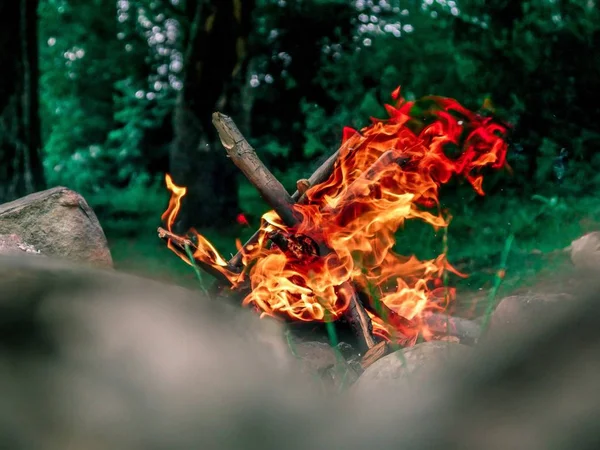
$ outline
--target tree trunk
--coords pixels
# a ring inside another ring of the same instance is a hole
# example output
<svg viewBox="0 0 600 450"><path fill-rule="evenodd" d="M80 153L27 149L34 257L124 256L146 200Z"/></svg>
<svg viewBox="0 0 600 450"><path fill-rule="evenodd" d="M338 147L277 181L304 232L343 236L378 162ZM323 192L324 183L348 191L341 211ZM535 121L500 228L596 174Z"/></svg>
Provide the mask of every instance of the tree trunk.
<svg viewBox="0 0 600 450"><path fill-rule="evenodd" d="M238 208L238 174L234 165L228 160L211 123L211 114L217 110L238 119L240 111L236 108L244 81L245 51L255 0L197 0L187 2L187 14L192 16L188 39L183 86L174 112L173 123L175 136L170 150L170 170L175 183L188 187L188 193L184 199L176 230L182 231L190 227L223 226L234 223Z"/></svg>
<svg viewBox="0 0 600 450"><path fill-rule="evenodd" d="M40 154L41 146L38 91L38 73L37 0L14 0L0 3L0 147L0 203L6 202L43 188L44 184L43 169Z"/></svg>

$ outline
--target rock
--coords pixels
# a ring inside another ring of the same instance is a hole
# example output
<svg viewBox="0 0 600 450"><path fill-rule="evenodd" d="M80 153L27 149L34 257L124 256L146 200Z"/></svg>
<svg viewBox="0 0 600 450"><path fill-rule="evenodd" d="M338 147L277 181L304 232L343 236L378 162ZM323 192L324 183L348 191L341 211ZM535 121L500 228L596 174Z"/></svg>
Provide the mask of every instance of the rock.
<svg viewBox="0 0 600 450"><path fill-rule="evenodd" d="M562 293L549 294L532 293L528 294L516 295L507 297L501 300L490 318L489 325L485 338L487 338L491 335L511 333L516 329L529 326L533 321L538 321L543 317L554 313L554 310L563 306L562 303L569 302L573 298L570 294Z"/></svg>
<svg viewBox="0 0 600 450"><path fill-rule="evenodd" d="M333 448L356 450L365 448L421 450L453 448L468 450L491 449L563 450L600 448L600 433L597 424L600 413L600 330L597 311L600 286L594 279L596 286L591 286L585 295L575 292L572 301L560 302L565 308L557 309L509 335L483 341L473 348L471 357L450 364L427 380L420 379L403 390L388 389L378 397L375 393L358 405L349 402L345 409L353 412L341 416L334 414L335 422L327 424L331 436L344 436ZM315 436L322 444L321 448L328 448L323 436Z"/></svg>
<svg viewBox="0 0 600 450"><path fill-rule="evenodd" d="M276 409L285 417L310 399L311 381L299 375L279 324L272 320L264 320L249 310L210 300L193 291L107 270L85 269L51 259L24 255L19 257L0 256L0 390L6 393L0 406L0 442L12 442L11 448L38 448L57 449L69 447L104 449L193 448L193 442L201 442L211 448L222 448L217 442L230 442L226 448L238 448L254 434L254 423L275 423L271 413ZM221 425L238 423L232 436L223 436ZM22 412L25 416L5 415L13 408ZM52 427L39 427L39 423L51 423ZM307 387L297 394L304 382ZM182 440L180 434L189 436Z"/></svg>
<svg viewBox="0 0 600 450"><path fill-rule="evenodd" d="M600 275L600 232L593 232L588 234L587 234L572 242L571 247L571 259L576 268L585 271L593 272Z"/></svg>
<svg viewBox="0 0 600 450"><path fill-rule="evenodd" d="M592 295L563 302L567 309L543 317L501 339L482 342L474 348L432 342L414 347L442 346L448 352L474 354L468 358L449 358L440 370L433 370L429 379L410 377L409 389L388 389L357 398L350 392L340 396L325 395L293 371L298 367L280 359L280 349L287 346L278 325L186 290L108 271L79 268L40 257L21 255L17 257L0 257L0 448L57 450L67 448L103 450L187 449L191 448L285 450L329 449L360 450L367 448L424 450L441 448L557 450L597 449L600 436L596 418L600 415L600 329L597 318L599 287L589 288ZM443 361L441 349L426 360ZM400 388L399 379L390 380Z"/></svg>
<svg viewBox="0 0 600 450"><path fill-rule="evenodd" d="M358 375L356 372L346 361L340 352L335 349L328 344L323 342L310 341L308 342L298 342L294 343L293 347L294 354L300 361L303 369L310 374L317 375L325 382L328 387L341 388L352 385L357 379Z"/></svg>
<svg viewBox="0 0 600 450"><path fill-rule="evenodd" d="M374 389L381 391L390 388L394 389L398 385L403 383L412 375L423 370L439 369L443 370L443 365L450 360L464 357L470 353L471 348L461 344L450 342L431 341L418 344L412 347L399 350L380 359L367 368L355 384L355 390L367 393Z"/></svg>
<svg viewBox="0 0 600 450"><path fill-rule="evenodd" d="M0 234L17 235L25 242L47 256L62 258L76 262L88 263L101 267L112 267L112 260L105 235L94 213L80 194L63 187L58 187L35 193L8 203L0 205Z"/></svg>
<svg viewBox="0 0 600 450"><path fill-rule="evenodd" d="M428 313L423 315L424 321L430 331L439 336L438 340L443 340L462 343L468 345L476 344L480 336L481 332L480 324L470 320L458 317L454 317L438 313Z"/></svg>
<svg viewBox="0 0 600 450"><path fill-rule="evenodd" d="M28 244L23 242L19 236L15 234L8 235L4 235L0 234L0 254L7 255L12 255L26 253L38 255L41 255L41 251L37 250L32 246Z"/></svg>

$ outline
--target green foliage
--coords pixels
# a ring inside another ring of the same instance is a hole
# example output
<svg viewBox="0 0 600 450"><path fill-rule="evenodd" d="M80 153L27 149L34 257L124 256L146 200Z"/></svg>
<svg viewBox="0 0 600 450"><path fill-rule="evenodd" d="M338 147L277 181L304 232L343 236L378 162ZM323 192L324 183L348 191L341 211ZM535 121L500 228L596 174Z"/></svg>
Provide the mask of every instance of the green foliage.
<svg viewBox="0 0 600 450"><path fill-rule="evenodd" d="M600 12L593 2L532 0L509 2L502 0L425 1L309 0L297 1L257 0L249 49L251 58L244 101L252 111L248 136L262 158L291 193L298 179L308 177L321 158L333 152L340 143L343 127L361 128L369 123L369 117L386 117L384 103L391 101L390 93L401 84L403 97L412 100L431 94L449 96L475 111L490 100L496 115L513 126L509 161L512 171L488 175L483 186L488 195L479 199L469 187L455 183L442 190L442 201L454 217L447 237L451 260L464 263L468 272L497 266L508 235L515 234L509 266L529 250L561 247L588 226L573 219L587 216L600 223L596 199L590 199L600 183L600 135L597 124L600 107L593 99L600 88L600 58L596 49L600 41ZM63 184L82 192L96 210L109 234L152 234L169 197L162 183L172 136L170 118L177 94L182 87L183 41L188 32L184 9L170 1L144 0L105 2L98 0L40 0L40 85L45 167L50 185ZM399 234L398 251L425 257L441 251L441 236L415 222ZM254 227L267 206L245 179L240 185L240 202ZM477 287L494 282L489 274L463 281ZM245 237L252 231L233 229L230 234ZM212 237L227 234L220 229ZM228 236L228 251L234 236Z"/></svg>
<svg viewBox="0 0 600 450"><path fill-rule="evenodd" d="M147 44L145 37L150 27L166 28L165 15L156 11L147 18L153 2L128 2L127 10L118 9L115 2L60 0L41 0L39 9L41 62L40 67L41 112L44 142L44 163L50 185L65 185L82 193L97 211L107 227L124 230L127 223L131 230L138 228L132 215L127 221L117 219L128 207L129 198L138 203L137 220L145 213L150 213L146 205L156 200L156 195L144 196L143 191L156 191L156 173L149 171L149 165L157 156L151 153L154 148L147 141L147 134L160 127L172 109L175 92L162 68L169 63L164 48L175 49L176 43L167 40L161 48ZM176 59L181 56L172 51L170 57ZM156 219L156 206L151 211ZM155 205L164 206L164 200ZM157 151L166 152L166 147ZM129 14L133 9L137 14Z"/></svg>
<svg viewBox="0 0 600 450"><path fill-rule="evenodd" d="M135 181L130 182L126 189L107 186L97 192L88 194L86 200L93 206L96 213L100 218L105 232L110 235L127 236L135 236L145 233L151 233L155 236L155 229L162 224L159 219L168 206L169 194L164 187L162 180L150 180L146 175L138 177Z"/></svg>

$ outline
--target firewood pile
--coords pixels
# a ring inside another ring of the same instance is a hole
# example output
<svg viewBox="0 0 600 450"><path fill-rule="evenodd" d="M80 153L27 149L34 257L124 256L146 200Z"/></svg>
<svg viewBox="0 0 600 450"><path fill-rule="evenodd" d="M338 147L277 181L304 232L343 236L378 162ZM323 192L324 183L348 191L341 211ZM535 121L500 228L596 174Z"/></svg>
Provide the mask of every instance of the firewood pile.
<svg viewBox="0 0 600 450"><path fill-rule="evenodd" d="M185 237L174 234L171 228L187 190L175 184L168 174L166 182L172 194L169 207L162 217L167 227L158 229L159 237L188 264L193 264L215 276L219 288L243 294L243 305L253 306L259 313L294 321L346 322L356 334L366 367L388 352L391 345L413 345L420 336L428 340L456 336L462 339L476 339L476 333L459 320L442 314L454 297L454 291L445 281L449 272L461 276L447 261L445 252L433 260L419 261L416 257L399 255L394 250L394 234L409 220L420 220L441 231L449 225L450 217L438 202L438 189L456 175L465 180L483 196L481 170L485 168L499 169L505 166L507 126L472 112L451 99L431 96L412 103L402 99L398 88L392 95L396 105L385 105L391 118L384 120L373 119L373 123L359 131L346 128L341 146L308 178L297 181L296 191L291 196L264 164L230 117L217 112L213 114L213 122L228 156L273 209L263 215L260 227L230 260L224 259L208 240L192 229ZM448 147L459 148L458 155L447 155Z"/></svg>

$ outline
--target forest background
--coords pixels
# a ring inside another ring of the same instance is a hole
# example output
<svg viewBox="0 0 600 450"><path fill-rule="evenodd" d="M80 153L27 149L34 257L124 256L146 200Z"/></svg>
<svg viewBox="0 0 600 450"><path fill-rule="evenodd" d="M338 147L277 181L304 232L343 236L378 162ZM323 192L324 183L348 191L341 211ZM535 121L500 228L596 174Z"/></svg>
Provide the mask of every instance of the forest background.
<svg viewBox="0 0 600 450"><path fill-rule="evenodd" d="M178 227L182 230L192 226L207 235L225 256L235 251L235 238L248 238L268 208L227 157L210 122L212 111L230 114L261 157L291 193L298 179L307 177L340 143L344 125L360 129L373 117L386 118L384 105L398 84L409 101L429 94L451 97L475 111L484 106L512 126L508 160L511 170L488 174L484 182L485 197L478 197L469 187L454 183L444 187L441 201L453 217L448 233L449 260L471 276L458 283L476 290L491 287L508 236L515 236L507 259L517 282L547 266L552 253L600 224L600 148L599 104L593 101L600 89L600 14L596 0L117 0L18 0L0 3L0 203L46 188L62 184L81 193L96 212L107 235L117 268L185 283L194 282L194 275L155 235L170 195L163 180L167 172L188 189ZM440 252L443 236L423 224L409 224L398 233L398 251L424 258ZM242 212L251 226L235 220Z"/></svg>

